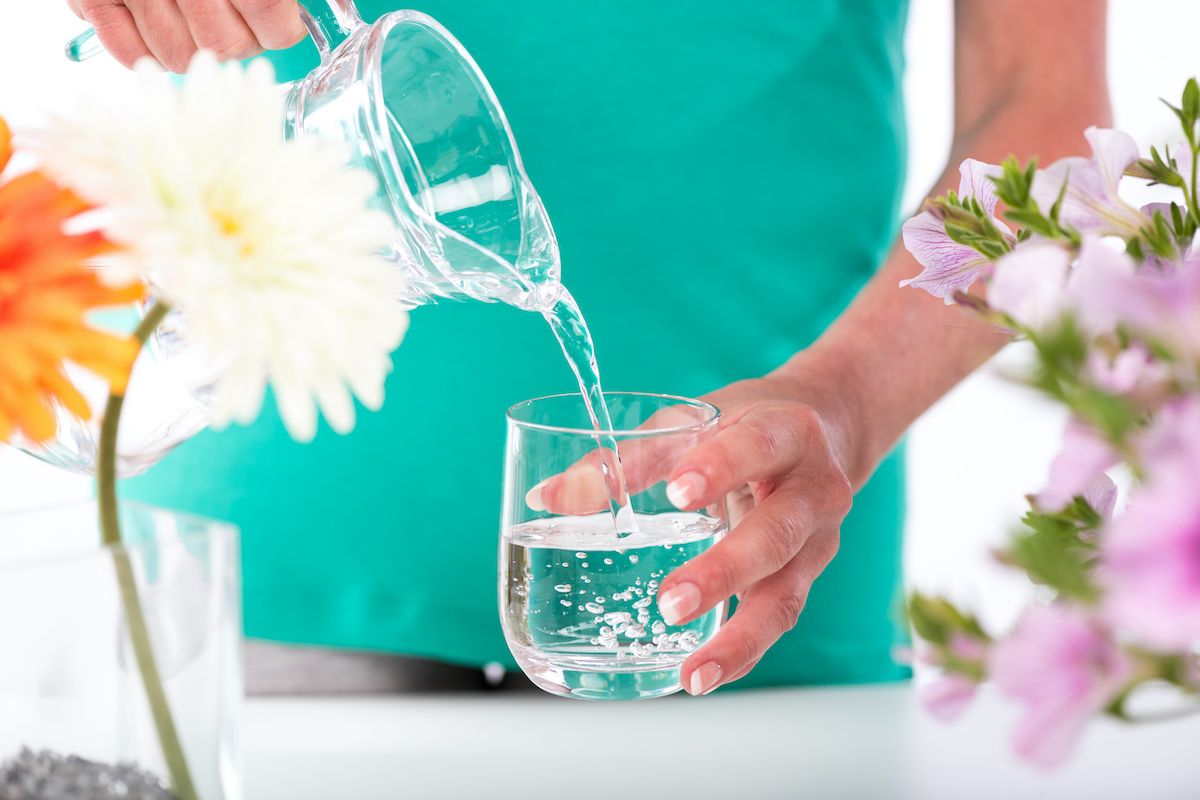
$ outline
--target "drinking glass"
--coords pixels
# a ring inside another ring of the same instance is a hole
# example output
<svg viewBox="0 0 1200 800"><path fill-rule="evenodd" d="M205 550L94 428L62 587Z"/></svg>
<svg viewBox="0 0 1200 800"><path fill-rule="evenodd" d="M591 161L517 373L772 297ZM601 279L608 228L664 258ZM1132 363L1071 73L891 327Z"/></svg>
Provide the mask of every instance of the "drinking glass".
<svg viewBox="0 0 1200 800"><path fill-rule="evenodd" d="M712 547L727 533L728 521L724 501L697 511L679 511L666 498L665 481L682 455L717 431L719 409L702 401L660 394L604 393L615 430L600 435L592 426L581 394L551 396L522 402L508 409L500 556L499 600L505 638L519 666L539 687L553 694L584 699L642 699L672 694L680 689L679 667L689 654L711 639L725 620L725 603L684 625L666 626L656 605L658 586L673 570ZM618 534L609 502L614 497L633 506L637 530ZM615 443L628 488L628 496L612 483L611 454L601 443Z"/></svg>

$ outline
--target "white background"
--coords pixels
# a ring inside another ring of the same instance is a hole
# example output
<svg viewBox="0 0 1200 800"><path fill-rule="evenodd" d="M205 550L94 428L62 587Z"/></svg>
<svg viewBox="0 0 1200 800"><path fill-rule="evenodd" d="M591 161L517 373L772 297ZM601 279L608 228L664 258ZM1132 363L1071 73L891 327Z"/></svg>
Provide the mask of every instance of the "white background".
<svg viewBox="0 0 1200 800"><path fill-rule="evenodd" d="M1011 347L989 367L963 384L927 413L915 426L910 437L910 510L908 524L907 567L911 582L925 589L940 590L976 606L988 622L1007 625L1031 589L1025 581L991 564L987 550L1002 540L1023 509L1023 494L1038 490L1059 439L1062 417L1021 388L1002 381L995 372L1021 364L1024 354ZM1200 29L1200 4L1192 0L1112 0L1110 14L1110 77L1117 125L1131 132L1144 146L1161 142L1171 133L1172 120L1156 97L1177 97L1185 78L1200 71L1194 36ZM69 63L61 55L62 44L83 27L60 0L0 0L0 112L16 126L32 124L69 99L73 90L111 94L129 85L128 76L104 56L82 66ZM913 0L907 38L909 70L906 82L910 132L910 179L906 192L907 208L914 208L943 166L949 144L951 125L951 0ZM87 479L62 473L11 450L0 448L0 510L84 497L90 492Z"/></svg>

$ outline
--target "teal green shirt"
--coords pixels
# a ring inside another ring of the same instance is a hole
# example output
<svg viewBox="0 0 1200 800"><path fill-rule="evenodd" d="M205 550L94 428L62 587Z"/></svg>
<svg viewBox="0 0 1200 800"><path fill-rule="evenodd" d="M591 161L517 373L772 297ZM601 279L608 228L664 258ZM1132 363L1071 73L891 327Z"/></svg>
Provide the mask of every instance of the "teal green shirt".
<svg viewBox="0 0 1200 800"><path fill-rule="evenodd" d="M507 112L532 181L545 202L562 248L564 279L591 322L606 388L695 395L771 370L817 337L879 266L896 232L905 152L901 95L904 0L797 0L547 3L536 0L425 0L419 7L447 26L476 58ZM245 627L249 637L415 654L467 664L512 663L498 621L496 576L505 408L518 400L575 389L569 370L542 318L501 305L445 303L415 310L379 413L363 412L352 436L322 430L310 446L291 443L271 403L252 426L202 434L124 490L127 496L234 521L243 531ZM903 494L901 456L894 452L859 496L843 527L840 553L814 586L801 619L740 685L873 681L902 677L889 652L904 634L897 621ZM308 42L274 58L283 79L299 77L316 62ZM369 20L394 6L376 0L358 3Z"/></svg>

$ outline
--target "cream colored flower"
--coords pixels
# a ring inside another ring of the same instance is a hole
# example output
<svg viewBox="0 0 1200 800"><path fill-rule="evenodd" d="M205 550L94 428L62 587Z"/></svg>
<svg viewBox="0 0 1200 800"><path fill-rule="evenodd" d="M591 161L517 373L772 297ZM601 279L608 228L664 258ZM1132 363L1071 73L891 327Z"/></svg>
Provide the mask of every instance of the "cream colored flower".
<svg viewBox="0 0 1200 800"><path fill-rule="evenodd" d="M330 143L284 139L283 97L267 61L219 65L210 53L195 56L183 85L176 85L152 66L139 67L141 89L126 101L85 99L72 115L56 118L35 140L45 169L112 215L106 226L110 237L128 249L116 265L118 275L147 275L163 299L183 312L187 338L205 360L222 366L214 388L214 424L248 423L258 415L267 384L274 390L283 420L293 438L306 442L316 434L318 407L334 430L345 433L355 425L353 394L370 410L382 405L384 380L391 367L390 355L403 336L408 319L396 299L406 291L401 274L377 254L388 242L391 228L386 216L367 207L377 188L370 174L346 167L345 153Z"/></svg>

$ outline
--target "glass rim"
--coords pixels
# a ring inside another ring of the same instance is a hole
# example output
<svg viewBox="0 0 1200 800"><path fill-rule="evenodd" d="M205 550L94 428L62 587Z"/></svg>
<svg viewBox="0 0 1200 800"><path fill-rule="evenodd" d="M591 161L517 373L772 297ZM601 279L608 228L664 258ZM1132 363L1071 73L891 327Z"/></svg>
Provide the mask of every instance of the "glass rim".
<svg viewBox="0 0 1200 800"><path fill-rule="evenodd" d="M156 538L106 543L98 539L84 546L64 546L24 558L0 558L0 575L9 574L85 561L99 557L111 558L111 553L122 552L130 555L158 548L186 546L193 542L217 538L237 542L240 538L239 527L230 522L132 500L120 500L119 509L130 509L143 514L163 513L189 521L200 526L197 530L177 534L166 540ZM25 506L0 512L0 522L22 518L73 512L85 507L95 507L97 503L95 497L62 502Z"/></svg>
<svg viewBox="0 0 1200 800"><path fill-rule="evenodd" d="M532 422L515 418L514 413L519 409L547 401L568 398L577 398L582 404L584 396L578 392L566 392L532 398L515 403L506 410L506 418L511 424L523 429L593 437L603 434L624 438L635 438L688 433L701 431L718 422L722 411L713 404L703 400L673 394L631 391L603 391L604 398L619 396L647 398L673 401L707 411L708 415L702 422L649 429L640 428L603 431L590 427L585 428Z"/></svg>

